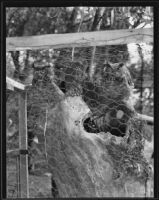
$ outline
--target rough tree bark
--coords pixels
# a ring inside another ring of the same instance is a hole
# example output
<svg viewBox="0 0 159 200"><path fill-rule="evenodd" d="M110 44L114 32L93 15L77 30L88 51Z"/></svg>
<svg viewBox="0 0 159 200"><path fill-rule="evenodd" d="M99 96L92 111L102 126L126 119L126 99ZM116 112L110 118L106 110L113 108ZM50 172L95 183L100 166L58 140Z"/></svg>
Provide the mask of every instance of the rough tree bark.
<svg viewBox="0 0 159 200"><path fill-rule="evenodd" d="M79 95L75 97L70 97L64 98L57 104L55 108L49 110L46 134L47 142L47 154L49 167L58 191L59 197L147 197L151 196L151 181L145 182L130 174L118 176L114 169L115 169L113 159L108 148L115 148L123 143L123 139L119 137L113 136L109 133L103 133L95 134L86 132L83 127L83 120L87 118L90 114L89 108Z"/></svg>

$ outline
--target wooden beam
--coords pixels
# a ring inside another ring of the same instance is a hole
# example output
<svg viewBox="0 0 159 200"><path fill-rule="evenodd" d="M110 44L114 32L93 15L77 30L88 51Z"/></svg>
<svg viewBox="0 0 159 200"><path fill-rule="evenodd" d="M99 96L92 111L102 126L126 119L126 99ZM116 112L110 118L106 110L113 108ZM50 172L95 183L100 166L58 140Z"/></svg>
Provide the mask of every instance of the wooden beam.
<svg viewBox="0 0 159 200"><path fill-rule="evenodd" d="M145 28L143 29L129 29L100 31L90 32L71 33L61 34L50 34L35 36L13 37L8 37L6 40L6 50L9 51L24 50L45 49L53 48L55 49L59 48L74 47L95 46L110 45L116 45L132 43L141 43L143 42L148 43L153 42L153 29L151 28Z"/></svg>
<svg viewBox="0 0 159 200"><path fill-rule="evenodd" d="M27 198L29 197L28 176L28 156L27 152L28 148L27 129L27 96L25 91L21 91L19 94L19 140L20 158L20 198Z"/></svg>
<svg viewBox="0 0 159 200"><path fill-rule="evenodd" d="M143 114L137 113L137 114L136 118L142 120L146 121L151 124L153 125L154 123L154 118L150 116L145 115Z"/></svg>
<svg viewBox="0 0 159 200"><path fill-rule="evenodd" d="M16 81L8 77L6 77L7 88L10 89L14 87L21 90L25 90L25 85L23 85L23 84Z"/></svg>
<svg viewBox="0 0 159 200"><path fill-rule="evenodd" d="M6 86L7 89L10 90L14 91L14 86L13 88L12 84L7 83Z"/></svg>
<svg viewBox="0 0 159 200"><path fill-rule="evenodd" d="M11 150L7 150L6 154L7 152L7 156L8 154L12 154L12 156L18 156L19 154L19 149L15 149Z"/></svg>

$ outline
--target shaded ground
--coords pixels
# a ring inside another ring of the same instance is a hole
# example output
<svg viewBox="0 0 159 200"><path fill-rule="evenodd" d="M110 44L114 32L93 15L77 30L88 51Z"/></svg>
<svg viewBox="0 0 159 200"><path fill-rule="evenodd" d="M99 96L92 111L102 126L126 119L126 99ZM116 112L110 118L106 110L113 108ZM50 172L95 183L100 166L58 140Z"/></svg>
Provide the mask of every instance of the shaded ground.
<svg viewBox="0 0 159 200"><path fill-rule="evenodd" d="M41 198L45 197L47 198L52 197L51 192L51 180L48 176L42 175L36 176L38 175L29 175L29 197L32 198ZM10 172L8 174L8 181L7 194L7 198L17 198L18 196L18 191L17 178L16 171L13 172L15 169L14 165L10 165L8 168L8 172L10 168ZM11 169L12 167L12 171Z"/></svg>
<svg viewBox="0 0 159 200"><path fill-rule="evenodd" d="M43 197L50 198L48 197L52 198L51 191L51 179L49 177L45 176L29 176L29 194L30 192L29 196L33 198L36 197Z"/></svg>

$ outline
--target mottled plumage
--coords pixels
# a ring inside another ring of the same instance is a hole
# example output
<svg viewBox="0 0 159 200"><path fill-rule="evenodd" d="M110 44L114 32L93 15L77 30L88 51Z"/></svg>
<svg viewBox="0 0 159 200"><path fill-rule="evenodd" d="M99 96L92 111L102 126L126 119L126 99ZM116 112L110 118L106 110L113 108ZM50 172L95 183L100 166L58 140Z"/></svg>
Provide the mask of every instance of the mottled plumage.
<svg viewBox="0 0 159 200"><path fill-rule="evenodd" d="M65 76L64 75L64 79L61 83L60 87L62 90L66 95L67 96L78 96L82 95L83 90L82 87L82 83L86 76L85 73L85 69L83 65L79 62L73 62L68 66L67 66L64 72Z"/></svg>
<svg viewBox="0 0 159 200"><path fill-rule="evenodd" d="M50 70L50 66L36 67L33 66L34 70L33 72L33 76L32 85L35 86L39 87L40 86L45 86L49 83L51 83L51 77Z"/></svg>
<svg viewBox="0 0 159 200"><path fill-rule="evenodd" d="M131 95L131 91L133 86L133 83L129 72L125 65L121 63L107 64L102 65L100 70L95 73L93 81L87 80L83 81L83 98L91 110L93 114L92 119L89 121L93 124L96 124L98 130L106 132L109 131L113 134L118 136L126 133L127 127L127 123L132 116L134 112L131 106L129 106L127 102ZM117 116L120 112L123 113L121 118Z"/></svg>

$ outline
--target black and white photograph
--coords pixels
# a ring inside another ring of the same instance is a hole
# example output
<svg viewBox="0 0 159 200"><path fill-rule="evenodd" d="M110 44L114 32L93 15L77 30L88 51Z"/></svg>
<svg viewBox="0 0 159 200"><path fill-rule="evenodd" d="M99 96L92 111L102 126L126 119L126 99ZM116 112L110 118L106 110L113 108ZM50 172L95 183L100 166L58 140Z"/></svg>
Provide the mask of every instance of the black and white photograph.
<svg viewBox="0 0 159 200"><path fill-rule="evenodd" d="M131 197L135 198L140 197L147 198L154 197L154 6L115 6L111 7L93 6L68 6L44 7L26 6L22 7L8 6L5 10L6 36L6 87L5 91L6 101L6 198L84 198L88 197L93 198Z"/></svg>

